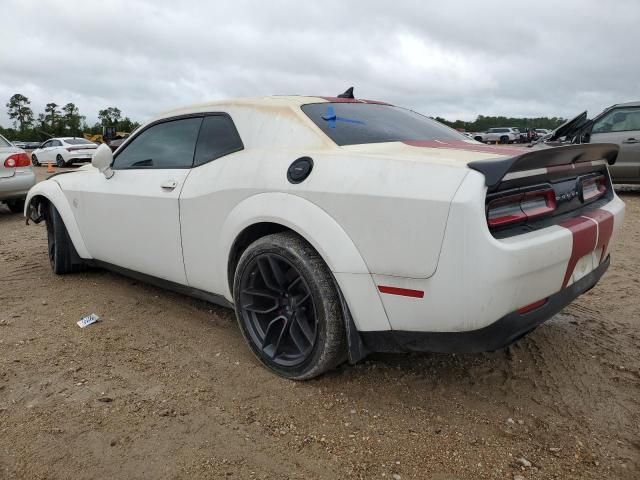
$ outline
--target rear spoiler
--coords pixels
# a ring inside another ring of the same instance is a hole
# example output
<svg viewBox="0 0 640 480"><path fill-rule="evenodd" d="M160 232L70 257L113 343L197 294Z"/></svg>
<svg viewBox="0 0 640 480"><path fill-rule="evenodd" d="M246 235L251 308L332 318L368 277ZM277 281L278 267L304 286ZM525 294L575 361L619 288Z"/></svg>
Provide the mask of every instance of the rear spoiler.
<svg viewBox="0 0 640 480"><path fill-rule="evenodd" d="M525 171L557 166L574 164L578 162L587 162L605 159L609 165L613 165L618 155L619 147L615 144L598 143L594 144L578 144L548 148L537 149L514 157L485 160L470 162L467 166L485 175L485 182L490 191L495 189L507 173Z"/></svg>

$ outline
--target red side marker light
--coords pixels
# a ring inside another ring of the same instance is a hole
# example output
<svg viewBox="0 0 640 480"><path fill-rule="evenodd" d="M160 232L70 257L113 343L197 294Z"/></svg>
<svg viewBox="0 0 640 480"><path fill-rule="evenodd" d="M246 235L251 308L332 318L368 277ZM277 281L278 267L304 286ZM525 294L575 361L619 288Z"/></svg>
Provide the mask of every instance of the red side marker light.
<svg viewBox="0 0 640 480"><path fill-rule="evenodd" d="M540 300L525 306L524 306L517 310L518 313L522 315L523 314L530 312L541 307L546 304L547 300L546 298L541 300Z"/></svg>
<svg viewBox="0 0 640 480"><path fill-rule="evenodd" d="M386 286L379 285L378 288L381 293L396 295L409 297L416 298L424 298L424 291L394 287Z"/></svg>

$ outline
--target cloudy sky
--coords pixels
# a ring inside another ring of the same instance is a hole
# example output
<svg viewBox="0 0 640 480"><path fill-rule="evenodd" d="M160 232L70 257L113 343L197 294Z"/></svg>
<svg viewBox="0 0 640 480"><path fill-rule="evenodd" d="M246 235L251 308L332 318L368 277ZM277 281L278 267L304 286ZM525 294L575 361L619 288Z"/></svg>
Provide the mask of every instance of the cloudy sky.
<svg viewBox="0 0 640 480"><path fill-rule="evenodd" d="M0 0L3 21L0 30L0 125L9 126L4 105L16 91L28 96L37 115L50 100L61 105L73 101L90 122L95 121L98 109L114 105L136 121L176 106L227 97L279 94L335 95L354 84L356 96L389 101L430 115L473 120L477 114L572 116L587 108L593 114L614 103L640 100L640 62L637 55L640 42L640 0L492 1L392 1L276 0L266 1L116 0Z"/></svg>

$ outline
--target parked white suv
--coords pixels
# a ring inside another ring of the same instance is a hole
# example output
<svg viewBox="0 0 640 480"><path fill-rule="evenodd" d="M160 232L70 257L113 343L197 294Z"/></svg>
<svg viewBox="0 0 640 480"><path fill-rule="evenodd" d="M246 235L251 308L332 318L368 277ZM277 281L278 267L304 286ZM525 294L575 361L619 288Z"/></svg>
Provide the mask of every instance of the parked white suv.
<svg viewBox="0 0 640 480"><path fill-rule="evenodd" d="M520 134L519 130L515 128L505 127L490 128L485 136L484 134L484 141L490 143L503 143L503 144L519 142L520 140Z"/></svg>

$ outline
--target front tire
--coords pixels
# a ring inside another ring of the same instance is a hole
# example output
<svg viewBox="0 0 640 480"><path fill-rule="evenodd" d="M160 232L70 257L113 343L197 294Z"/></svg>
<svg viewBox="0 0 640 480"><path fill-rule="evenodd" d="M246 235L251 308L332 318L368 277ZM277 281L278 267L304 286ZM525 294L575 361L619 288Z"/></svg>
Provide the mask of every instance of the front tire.
<svg viewBox="0 0 640 480"><path fill-rule="evenodd" d="M86 268L84 263L77 253L62 219L59 213L53 204L49 204L46 217L46 222L48 246L48 254L51 267L54 273L58 275L82 271Z"/></svg>
<svg viewBox="0 0 640 480"><path fill-rule="evenodd" d="M15 214L20 213L24 211L25 198L22 199L18 199L12 200L7 201L7 205L10 211Z"/></svg>
<svg viewBox="0 0 640 480"><path fill-rule="evenodd" d="M33 153L31 157L33 166L40 166L40 163L36 155L34 154Z"/></svg>
<svg viewBox="0 0 640 480"><path fill-rule="evenodd" d="M305 241L294 233L287 232L269 235L257 240L246 249L240 259L235 273L233 291L237 319L243 335L258 360L275 373L288 379L301 380L313 378L337 366L346 360L346 339L343 315L339 295L330 271L316 251Z"/></svg>
<svg viewBox="0 0 640 480"><path fill-rule="evenodd" d="M500 139L500 143L503 144L508 144L509 142L509 137L507 136L502 136Z"/></svg>

